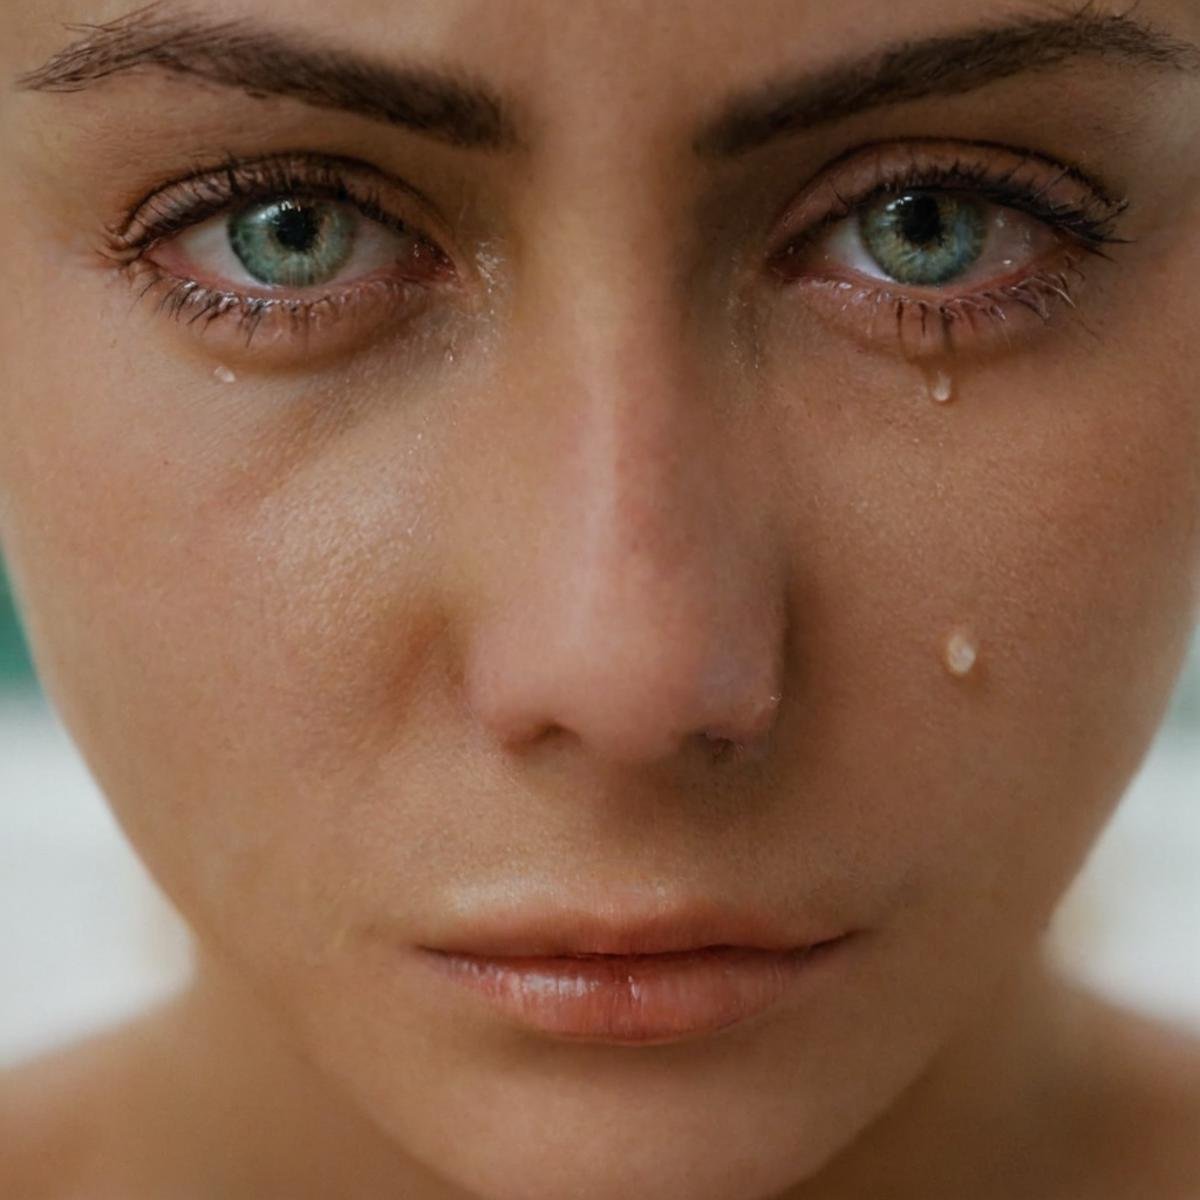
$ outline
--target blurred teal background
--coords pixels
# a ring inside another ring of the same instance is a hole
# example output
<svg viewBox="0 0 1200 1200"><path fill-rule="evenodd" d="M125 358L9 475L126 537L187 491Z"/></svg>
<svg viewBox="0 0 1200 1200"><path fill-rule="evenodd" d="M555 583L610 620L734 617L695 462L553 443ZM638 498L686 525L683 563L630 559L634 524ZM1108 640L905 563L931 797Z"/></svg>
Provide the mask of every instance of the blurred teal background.
<svg viewBox="0 0 1200 1200"><path fill-rule="evenodd" d="M7 688L33 686L32 668L24 639L15 612L7 578L0 561L0 687Z"/></svg>

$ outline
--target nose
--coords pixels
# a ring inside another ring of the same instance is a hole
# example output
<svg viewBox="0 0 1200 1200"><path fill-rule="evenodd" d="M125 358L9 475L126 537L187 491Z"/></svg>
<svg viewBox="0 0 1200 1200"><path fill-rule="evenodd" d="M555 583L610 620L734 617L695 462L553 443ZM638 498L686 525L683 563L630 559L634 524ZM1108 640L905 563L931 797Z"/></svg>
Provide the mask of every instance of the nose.
<svg viewBox="0 0 1200 1200"><path fill-rule="evenodd" d="M536 383L516 378L505 391L524 414L512 443L494 448L506 458L503 488L493 489L475 536L491 522L491 544L506 547L489 569L486 602L473 632L466 672L469 705L478 721L509 750L554 737L607 762L629 766L665 760L689 747L709 753L735 745L751 757L764 755L781 700L785 622L783 565L770 546L769 482L744 433L731 433L737 406L714 402L713 371L684 349L686 340L660 312L648 313L630 297L610 306L602 333L593 322L541 314L538 344L539 362L558 361Z"/></svg>
<svg viewBox="0 0 1200 1200"><path fill-rule="evenodd" d="M557 735L572 738L596 758L628 766L666 760L690 745L713 752L735 747L761 758L781 700L771 636L773 622L744 608L739 615L718 591L732 591L729 580L711 574L712 592L700 594L706 583L700 575L649 582L646 572L619 566L614 555L581 553L572 570L572 587L546 585L537 597L511 605L476 642L470 685L470 706L476 717L510 750Z"/></svg>

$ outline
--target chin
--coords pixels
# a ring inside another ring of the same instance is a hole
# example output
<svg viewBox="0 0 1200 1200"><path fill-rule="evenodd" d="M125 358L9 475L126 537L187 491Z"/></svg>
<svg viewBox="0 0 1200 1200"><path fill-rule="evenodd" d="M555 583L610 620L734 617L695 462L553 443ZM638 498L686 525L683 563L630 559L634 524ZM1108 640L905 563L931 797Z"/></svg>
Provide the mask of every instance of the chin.
<svg viewBox="0 0 1200 1200"><path fill-rule="evenodd" d="M694 1200L773 1200L819 1173L863 1132L925 1070L949 1032L939 1021L966 1003L966 993L931 1006L930 978L898 981L882 954L861 963L845 994L814 997L700 1038L669 1044L638 1046L566 1042L432 1008L429 996L377 989L364 1006L364 977L343 979L303 1013L301 1035L310 1059L406 1160L456 1200L619 1200L658 1196Z"/></svg>

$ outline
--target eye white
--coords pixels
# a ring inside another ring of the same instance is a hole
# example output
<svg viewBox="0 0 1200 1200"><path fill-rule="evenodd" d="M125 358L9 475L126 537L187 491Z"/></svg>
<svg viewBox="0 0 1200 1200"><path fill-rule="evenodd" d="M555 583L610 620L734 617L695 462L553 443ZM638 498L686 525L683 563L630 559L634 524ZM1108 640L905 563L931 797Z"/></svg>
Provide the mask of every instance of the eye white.
<svg viewBox="0 0 1200 1200"><path fill-rule="evenodd" d="M986 204L987 235L980 257L958 277L942 287L949 288L983 282L1013 274L1030 265L1055 244L1056 236L1050 226L1038 218L1001 205ZM861 235L858 210L831 226L816 248L814 261L816 266L834 271L848 269L859 275L899 287L903 286L884 271L865 245Z"/></svg>
<svg viewBox="0 0 1200 1200"><path fill-rule="evenodd" d="M295 293L295 289L263 283L250 274L235 251L229 236L229 213L223 213L199 223L175 238L176 251L205 282L213 282L230 290ZM307 291L317 292L370 276L403 260L412 253L416 240L413 235L400 233L362 214L351 206L344 206L356 226L353 252L337 275Z"/></svg>

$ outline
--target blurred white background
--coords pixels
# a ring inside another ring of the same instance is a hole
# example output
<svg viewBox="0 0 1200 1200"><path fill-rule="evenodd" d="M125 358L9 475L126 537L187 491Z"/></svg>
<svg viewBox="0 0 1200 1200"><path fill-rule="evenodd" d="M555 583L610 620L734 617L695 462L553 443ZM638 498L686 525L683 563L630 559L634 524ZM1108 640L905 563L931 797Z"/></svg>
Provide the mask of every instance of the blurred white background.
<svg viewBox="0 0 1200 1200"><path fill-rule="evenodd" d="M188 940L181 926L123 840L88 773L51 711L32 686L6 687L0 684L0 1068L121 1018L178 987L189 971ZM1059 912L1051 937L1053 952L1065 966L1100 990L1200 1032L1200 641L1167 722L1142 771Z"/></svg>

